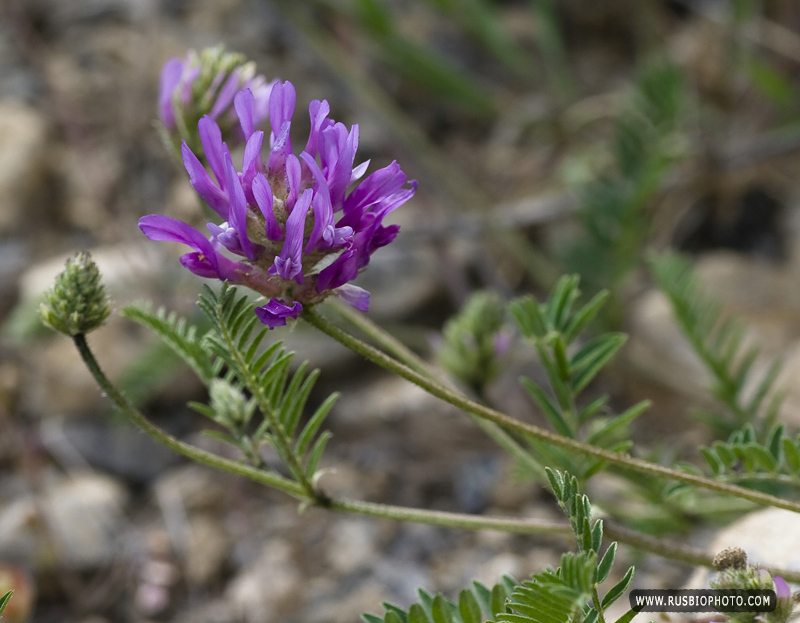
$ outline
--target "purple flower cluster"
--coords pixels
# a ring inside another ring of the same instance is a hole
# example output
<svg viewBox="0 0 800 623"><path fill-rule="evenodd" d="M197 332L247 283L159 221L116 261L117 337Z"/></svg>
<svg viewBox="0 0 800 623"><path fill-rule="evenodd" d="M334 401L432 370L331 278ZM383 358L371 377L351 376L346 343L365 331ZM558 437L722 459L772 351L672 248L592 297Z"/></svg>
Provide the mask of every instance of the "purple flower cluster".
<svg viewBox="0 0 800 623"><path fill-rule="evenodd" d="M311 128L308 140L298 157L293 151L290 130L297 95L291 82L277 83L271 89L267 110L272 131L268 137L257 129L260 115L256 98L250 89L243 89L234 96L234 107L246 142L241 169L237 171L219 126L209 114L198 121L199 138L210 173L184 141L181 151L193 187L223 222L207 224L210 237L183 222L162 215L143 216L138 225L149 239L178 241L194 249L180 258L183 265L197 275L243 284L271 299L255 313L269 328L285 325L288 318L296 318L305 305L313 305L334 293L362 312L368 310L369 293L350 283L368 263L373 252L395 239L400 226L382 224L386 216L413 196L417 182L408 180L396 162L371 173L349 192L351 185L364 176L369 162L354 165L359 135L358 125L348 127L329 118L329 102L316 100L309 104Z"/></svg>
<svg viewBox="0 0 800 623"><path fill-rule="evenodd" d="M179 140L187 140L192 147L200 148L197 142L197 124L200 118L207 114L221 126L224 134L238 123L233 107L234 96L242 89L249 89L253 92L255 101L254 118L257 125L267 118L271 89L277 81L268 82L264 76L255 74L255 64L246 61L243 55L225 51L222 46L206 49L199 53L191 51L183 58L173 57L162 68L159 93L159 116L167 137L173 140L176 147L180 145Z"/></svg>

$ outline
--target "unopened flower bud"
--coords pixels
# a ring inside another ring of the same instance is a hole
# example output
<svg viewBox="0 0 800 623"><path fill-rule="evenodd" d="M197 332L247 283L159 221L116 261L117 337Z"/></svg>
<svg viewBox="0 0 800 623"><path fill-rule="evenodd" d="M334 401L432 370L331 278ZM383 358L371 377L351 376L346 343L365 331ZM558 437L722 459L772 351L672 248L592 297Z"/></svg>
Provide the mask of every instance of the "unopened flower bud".
<svg viewBox="0 0 800 623"><path fill-rule="evenodd" d="M91 332L101 326L110 314L109 301L105 288L102 284L100 272L88 252L82 252L67 260L65 270L57 276L54 286L45 296L45 300L40 307L40 316L45 324L55 330L71 337Z"/></svg>
<svg viewBox="0 0 800 623"><path fill-rule="evenodd" d="M713 558L712 565L715 570L720 571L730 568L739 569L744 569L747 564L747 555L740 547L730 547L722 550Z"/></svg>
<svg viewBox="0 0 800 623"><path fill-rule="evenodd" d="M453 375L477 390L481 389L497 376L502 366L502 358L507 351L510 344L510 334L504 330L504 306L497 295L486 292L479 292L472 295L465 305L461 312L448 321L443 330L443 337L437 355L438 362Z"/></svg>
<svg viewBox="0 0 800 623"><path fill-rule="evenodd" d="M255 409L255 402L246 398L240 389L223 379L217 378L212 381L209 387L210 403L215 413L216 421L228 427L236 427L248 422Z"/></svg>
<svg viewBox="0 0 800 623"><path fill-rule="evenodd" d="M223 135L223 139L231 146L244 140L234 108L234 96L242 89L250 89L254 96L254 121L257 126L267 117L270 93L274 82L268 82L264 76L256 74L255 63L246 61L243 55L226 51L221 45L200 52L190 51L183 59L175 57L166 62L162 70L159 99L159 113L162 138L180 155L181 141L185 141L196 154L203 150L198 130L198 122L205 114L217 122Z"/></svg>

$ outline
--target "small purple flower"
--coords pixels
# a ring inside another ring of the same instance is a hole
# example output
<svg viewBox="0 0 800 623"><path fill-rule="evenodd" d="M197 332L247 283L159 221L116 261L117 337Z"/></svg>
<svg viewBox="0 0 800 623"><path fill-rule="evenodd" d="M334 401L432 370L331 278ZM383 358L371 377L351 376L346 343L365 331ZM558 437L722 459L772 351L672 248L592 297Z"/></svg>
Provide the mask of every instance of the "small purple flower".
<svg viewBox="0 0 800 623"><path fill-rule="evenodd" d="M210 239L188 225L162 216L143 216L139 226L150 239L180 241L194 250L180 259L185 266L200 276L238 282L270 298L268 303L255 311L259 319L270 328L285 325L288 318L297 318L305 305L313 305L334 294L355 308L367 312L370 293L350 283L368 265L372 252L394 240L400 226L383 224L385 217L413 196L416 186L394 162L362 179L369 163L355 164L359 126L348 127L329 118L330 105L317 99L309 104L310 130L304 149L298 156L293 151L290 133L296 102L296 91L290 82L271 84L267 103L261 100L251 84L231 95L229 78L214 77L217 96L235 111L246 146L239 170L224 140L219 118L210 113L199 118L197 123L199 151L187 142L181 148L184 164L196 192L220 216L221 224L209 223ZM180 88L183 75L171 60L162 77L162 87ZM271 129L268 139L257 127L268 110Z"/></svg>
<svg viewBox="0 0 800 623"><path fill-rule="evenodd" d="M791 590L788 584L782 577L778 576L774 576L773 580L775 587L776 595L779 600L790 600L792 596Z"/></svg>
<svg viewBox="0 0 800 623"><path fill-rule="evenodd" d="M280 326L285 326L288 318L296 319L303 308L301 304L296 301L290 306L283 303L277 299L272 299L265 305L255 309L255 313L261 322L271 329Z"/></svg>

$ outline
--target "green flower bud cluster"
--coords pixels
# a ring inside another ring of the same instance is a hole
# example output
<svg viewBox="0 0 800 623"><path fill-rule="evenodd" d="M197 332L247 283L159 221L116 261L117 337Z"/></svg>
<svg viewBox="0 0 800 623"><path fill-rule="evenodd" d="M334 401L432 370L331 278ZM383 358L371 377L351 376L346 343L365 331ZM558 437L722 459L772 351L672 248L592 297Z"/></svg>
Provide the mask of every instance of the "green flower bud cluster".
<svg viewBox="0 0 800 623"><path fill-rule="evenodd" d="M224 379L219 378L212 380L209 389L210 403L215 415L215 421L233 430L247 424L252 416L255 409L255 401L247 399L241 390Z"/></svg>
<svg viewBox="0 0 800 623"><path fill-rule="evenodd" d="M59 332L69 336L84 335L100 327L110 314L109 299L105 288L102 284L100 272L88 252L82 252L67 260L65 270L57 276L54 286L45 296L45 301L40 306L40 316L46 325Z"/></svg>
<svg viewBox="0 0 800 623"><path fill-rule="evenodd" d="M767 570L747 564L747 555L741 548L733 547L722 551L713 559L713 566L718 571L718 575L710 584L713 589L774 590L777 595L777 606L774 611L761 613L753 612L728 613L729 620L733 623L786 623L792 615L794 600L787 583L779 576L773 577Z"/></svg>
<svg viewBox="0 0 800 623"><path fill-rule="evenodd" d="M447 322L443 331L443 339L436 354L439 364L460 380L479 392L498 375L502 368L502 358L508 347L511 335L504 331L505 318L504 305L496 294L485 292L477 292L472 295L465 305L462 311Z"/></svg>

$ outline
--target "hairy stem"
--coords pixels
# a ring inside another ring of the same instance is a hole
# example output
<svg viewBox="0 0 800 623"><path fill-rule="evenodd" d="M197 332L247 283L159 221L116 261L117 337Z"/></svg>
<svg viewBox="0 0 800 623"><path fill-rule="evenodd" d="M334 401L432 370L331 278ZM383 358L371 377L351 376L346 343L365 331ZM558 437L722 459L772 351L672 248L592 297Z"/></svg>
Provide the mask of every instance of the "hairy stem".
<svg viewBox="0 0 800 623"><path fill-rule="evenodd" d="M84 362L96 381L103 391L123 413L127 417L155 440L165 446L197 462L242 476L284 492L300 500L307 500L307 494L301 485L279 475L251 467L241 463L229 460L186 443L176 438L152 423L125 398L122 394L111 382L102 370L87 343L84 335L76 335L72 339Z"/></svg>
<svg viewBox="0 0 800 623"><path fill-rule="evenodd" d="M302 317L315 327L376 364L417 385L429 393L458 408L507 429L571 451L594 457L622 468L730 495L760 504L784 509L800 513L800 502L785 500L768 494L684 472L622 454L613 452L575 440L517 420L507 415L471 400L427 375L420 374L397 360L356 338L327 321L313 308L302 311Z"/></svg>

